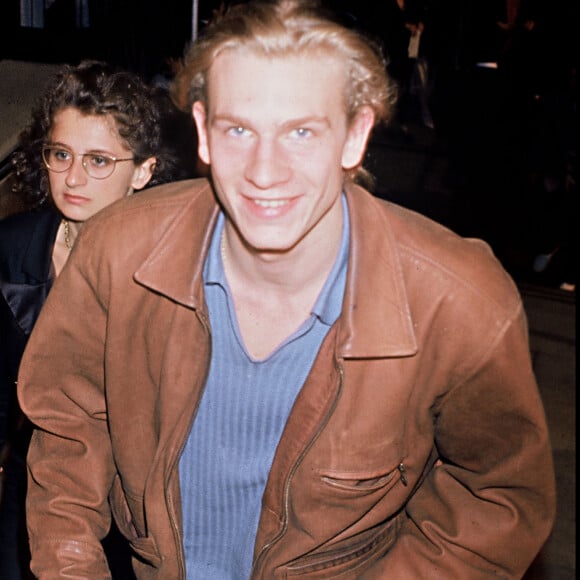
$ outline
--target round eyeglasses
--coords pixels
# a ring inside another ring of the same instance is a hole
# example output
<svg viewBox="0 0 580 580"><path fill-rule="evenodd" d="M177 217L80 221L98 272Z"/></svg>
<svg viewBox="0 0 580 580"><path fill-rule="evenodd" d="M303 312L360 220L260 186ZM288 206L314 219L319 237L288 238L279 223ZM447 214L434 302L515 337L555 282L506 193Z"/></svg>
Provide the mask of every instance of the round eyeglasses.
<svg viewBox="0 0 580 580"><path fill-rule="evenodd" d="M118 162L133 161L135 158L117 158L107 154L92 152L81 154L76 154L66 148L55 146L45 146L42 150L42 157L45 165L48 170L58 173L64 172L68 170L72 167L75 157L80 157L82 161L82 165L86 173L91 177L98 179L104 179L108 177L113 173Z"/></svg>

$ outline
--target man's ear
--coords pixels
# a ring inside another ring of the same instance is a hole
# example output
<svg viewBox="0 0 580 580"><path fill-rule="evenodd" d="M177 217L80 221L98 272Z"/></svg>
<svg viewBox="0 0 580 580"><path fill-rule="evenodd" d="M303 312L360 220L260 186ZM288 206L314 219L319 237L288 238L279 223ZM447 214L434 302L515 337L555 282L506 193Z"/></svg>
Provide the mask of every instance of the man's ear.
<svg viewBox="0 0 580 580"><path fill-rule="evenodd" d="M139 190L146 186L151 179L152 178L156 162L156 157L150 157L136 167L133 176L132 180L131 185L134 190Z"/></svg>
<svg viewBox="0 0 580 580"><path fill-rule="evenodd" d="M210 166L210 156L208 143L207 126L207 114L205 106L201 101L196 101L192 107L192 115L196 126L198 139L198 154L203 163Z"/></svg>
<svg viewBox="0 0 580 580"><path fill-rule="evenodd" d="M373 110L370 106L362 106L348 127L347 139L343 148L342 161L342 166L344 170L350 170L360 165L363 159L366 149L369 137L375 122L375 114Z"/></svg>

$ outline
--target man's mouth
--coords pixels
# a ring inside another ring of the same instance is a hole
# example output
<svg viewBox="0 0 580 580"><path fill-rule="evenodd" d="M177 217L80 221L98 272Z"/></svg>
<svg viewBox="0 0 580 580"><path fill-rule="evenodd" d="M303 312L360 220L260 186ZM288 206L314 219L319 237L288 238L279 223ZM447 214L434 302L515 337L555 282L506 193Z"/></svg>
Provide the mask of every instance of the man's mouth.
<svg viewBox="0 0 580 580"><path fill-rule="evenodd" d="M253 202L261 207L268 208L278 208L289 203L288 199L267 200L265 199L254 199Z"/></svg>

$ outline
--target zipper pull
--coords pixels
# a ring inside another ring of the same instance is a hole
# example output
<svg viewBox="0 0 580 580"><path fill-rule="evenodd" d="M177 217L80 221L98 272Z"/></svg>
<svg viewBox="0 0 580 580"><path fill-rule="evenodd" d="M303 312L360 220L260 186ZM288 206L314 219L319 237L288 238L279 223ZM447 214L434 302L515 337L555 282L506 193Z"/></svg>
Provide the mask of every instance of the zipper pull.
<svg viewBox="0 0 580 580"><path fill-rule="evenodd" d="M406 469L403 463L402 462L398 465L398 469L400 473L400 477L402 484L406 486L409 484L408 483L406 475Z"/></svg>

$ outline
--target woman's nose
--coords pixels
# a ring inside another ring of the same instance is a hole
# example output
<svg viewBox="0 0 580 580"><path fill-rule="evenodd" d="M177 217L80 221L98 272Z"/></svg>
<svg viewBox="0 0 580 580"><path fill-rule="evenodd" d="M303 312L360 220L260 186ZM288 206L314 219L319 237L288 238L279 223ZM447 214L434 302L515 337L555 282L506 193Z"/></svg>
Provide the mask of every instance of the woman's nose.
<svg viewBox="0 0 580 580"><path fill-rule="evenodd" d="M71 167L66 171L65 183L69 186L73 187L77 185L86 183L88 176L83 165L83 158L80 156L76 156L73 160Z"/></svg>

